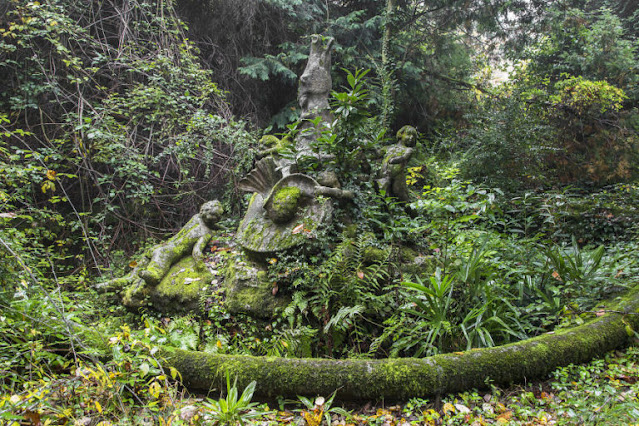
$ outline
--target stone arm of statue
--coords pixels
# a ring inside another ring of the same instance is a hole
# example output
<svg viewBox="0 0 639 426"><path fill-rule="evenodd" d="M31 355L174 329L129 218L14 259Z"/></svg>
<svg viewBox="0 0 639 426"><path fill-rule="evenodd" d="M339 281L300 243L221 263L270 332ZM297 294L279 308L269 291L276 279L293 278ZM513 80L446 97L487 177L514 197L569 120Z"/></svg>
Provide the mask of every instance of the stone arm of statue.
<svg viewBox="0 0 639 426"><path fill-rule="evenodd" d="M199 238L193 247L192 252L192 256L195 261L196 268L201 271L205 265L203 261L204 257L204 251L207 245L212 237L212 233L207 233Z"/></svg>
<svg viewBox="0 0 639 426"><path fill-rule="evenodd" d="M352 200L355 196L353 191L339 189L320 185L315 187L315 195L322 195L327 196L332 198L343 199L347 199Z"/></svg>
<svg viewBox="0 0 639 426"><path fill-rule="evenodd" d="M394 164L398 164L407 162L409 160L413 153L413 149L411 148L407 148L405 152L400 156L394 157L389 159L387 163Z"/></svg>
<svg viewBox="0 0 639 426"><path fill-rule="evenodd" d="M263 150L257 152L256 157L259 159L272 155L277 154L278 152L278 147L274 147L270 148Z"/></svg>

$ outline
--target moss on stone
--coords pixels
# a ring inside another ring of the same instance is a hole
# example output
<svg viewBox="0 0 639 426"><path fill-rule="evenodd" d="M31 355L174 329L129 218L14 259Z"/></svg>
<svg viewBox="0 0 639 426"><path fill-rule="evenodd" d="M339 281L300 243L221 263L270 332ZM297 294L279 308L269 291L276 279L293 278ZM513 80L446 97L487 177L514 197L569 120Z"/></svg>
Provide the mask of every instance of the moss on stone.
<svg viewBox="0 0 639 426"><path fill-rule="evenodd" d="M278 146L280 143L280 139L273 135L265 135L260 139L259 143L268 148L272 148Z"/></svg>
<svg viewBox="0 0 639 426"><path fill-rule="evenodd" d="M412 143L414 146L414 141L418 138L418 133L415 127L409 125L405 125L397 132L396 136L398 140L405 144L409 145Z"/></svg>
<svg viewBox="0 0 639 426"><path fill-rule="evenodd" d="M268 281L268 274L246 256L242 255L237 259L230 260L226 270L226 276L224 282L226 289L226 297L225 304L228 311L232 313L245 313L256 317L269 319L273 318L277 309L286 307L290 303L290 298L277 295L273 295L273 287L272 282Z"/></svg>
<svg viewBox="0 0 639 426"><path fill-rule="evenodd" d="M280 189L273 197L272 208L269 212L269 216L273 221L273 222L282 224L290 221L295 216L301 196L301 191L298 187L292 186L288 186Z"/></svg>
<svg viewBox="0 0 639 426"><path fill-rule="evenodd" d="M197 268L196 262L191 255L182 259L171 267L158 286L152 289L150 295L153 306L160 311L166 313L177 313L192 312L198 309L199 301L204 288L210 284L213 278L206 268Z"/></svg>
<svg viewBox="0 0 639 426"><path fill-rule="evenodd" d="M408 263L412 263L419 255L416 251L409 247L403 246L402 245L399 249L399 258L400 258L402 262Z"/></svg>
<svg viewBox="0 0 639 426"><path fill-rule="evenodd" d="M238 379L238 386L243 387L253 380L257 380L257 392L266 396L327 395L338 389L339 399L368 400L381 398L401 400L483 387L488 380L498 385L506 385L547 375L555 368L573 363L582 363L626 343L629 338L626 327L639 327L639 316L609 313L581 326L549 333L529 340L493 348L480 349L419 359L413 358L373 360L356 359L341 360L259 357L218 355L164 348L163 353L170 363L180 371L186 385L193 389L206 390L222 384L227 370ZM635 313L639 312L639 286L626 296L611 304L607 304L606 309Z"/></svg>
<svg viewBox="0 0 639 426"><path fill-rule="evenodd" d="M384 261L388 258L389 254L389 250L386 250L375 247L371 247L369 246L364 249L363 255L363 259L362 259L365 264L369 264L380 263Z"/></svg>

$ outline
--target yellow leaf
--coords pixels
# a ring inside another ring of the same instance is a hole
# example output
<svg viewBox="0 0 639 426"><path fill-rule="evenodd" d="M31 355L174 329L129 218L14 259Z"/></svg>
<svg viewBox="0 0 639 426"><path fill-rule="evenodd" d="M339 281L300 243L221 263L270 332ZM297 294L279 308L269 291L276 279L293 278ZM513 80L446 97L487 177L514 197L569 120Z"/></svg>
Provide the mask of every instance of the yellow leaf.
<svg viewBox="0 0 639 426"><path fill-rule="evenodd" d="M53 192L55 192L55 184L54 184L50 181L45 181L42 185L41 187L42 193L46 194L47 191L50 190Z"/></svg>
<svg viewBox="0 0 639 426"><path fill-rule="evenodd" d="M47 170L46 175L46 177L47 179L52 181L56 179L57 172L56 172L52 170Z"/></svg>
<svg viewBox="0 0 639 426"><path fill-rule="evenodd" d="M307 426L319 426L322 422L322 418L323 410L313 410L313 412L304 411L302 412L302 416L306 422Z"/></svg>
<svg viewBox="0 0 639 426"><path fill-rule="evenodd" d="M95 401L95 405L97 410L100 414L103 412L101 405L98 401Z"/></svg>
<svg viewBox="0 0 639 426"><path fill-rule="evenodd" d="M453 405L449 403L445 403L442 409L442 410L445 415L449 413L455 413L455 409Z"/></svg>
<svg viewBox="0 0 639 426"><path fill-rule="evenodd" d="M149 394L155 398L159 398L161 391L161 386L155 381L151 383L151 384L149 387Z"/></svg>
<svg viewBox="0 0 639 426"><path fill-rule="evenodd" d="M138 264L136 261L132 261L129 263L129 267L131 268L135 268Z"/></svg>
<svg viewBox="0 0 639 426"><path fill-rule="evenodd" d="M172 367L170 367L170 372L172 379L176 379L177 376L178 378L179 372L176 368Z"/></svg>

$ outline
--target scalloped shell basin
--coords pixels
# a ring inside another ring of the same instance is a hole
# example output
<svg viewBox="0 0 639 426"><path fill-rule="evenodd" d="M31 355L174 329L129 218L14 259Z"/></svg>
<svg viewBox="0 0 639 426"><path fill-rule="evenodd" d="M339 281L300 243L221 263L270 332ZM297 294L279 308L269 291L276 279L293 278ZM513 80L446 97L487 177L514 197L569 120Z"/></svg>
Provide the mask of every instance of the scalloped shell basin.
<svg viewBox="0 0 639 426"><path fill-rule="evenodd" d="M240 246L249 251L260 253L271 253L288 249L302 243L312 236L317 228L330 220L332 213L332 206L330 200L321 200L314 196L314 190L319 184L309 176L301 174L291 174L279 180L266 198L261 193L254 193L246 213L238 228L236 235L236 240ZM284 224L275 223L269 218L268 211L272 203L273 196L280 190L289 186L294 186L300 188L302 196L295 214L291 220Z"/></svg>

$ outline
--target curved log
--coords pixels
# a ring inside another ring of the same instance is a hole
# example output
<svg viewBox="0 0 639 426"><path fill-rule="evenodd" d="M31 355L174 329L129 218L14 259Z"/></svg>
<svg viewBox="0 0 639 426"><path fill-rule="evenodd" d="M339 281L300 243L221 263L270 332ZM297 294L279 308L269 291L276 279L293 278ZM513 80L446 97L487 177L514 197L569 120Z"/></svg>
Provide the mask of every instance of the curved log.
<svg viewBox="0 0 639 426"><path fill-rule="evenodd" d="M238 386L244 388L252 379L257 381L257 393L265 396L328 395L337 390L340 400L372 400L382 398L389 400L402 400L484 387L488 382L503 385L543 377L556 368L573 363L583 363L627 343L633 329L639 326L639 285L625 296L605 308L623 313L608 313L581 326L549 333L523 341L502 346L440 355L424 358L405 358L370 360L358 359L342 360L238 356L220 355L166 348L162 349L164 357L181 373L184 384L191 389L204 391L219 389L224 381L226 371L238 378Z"/></svg>

